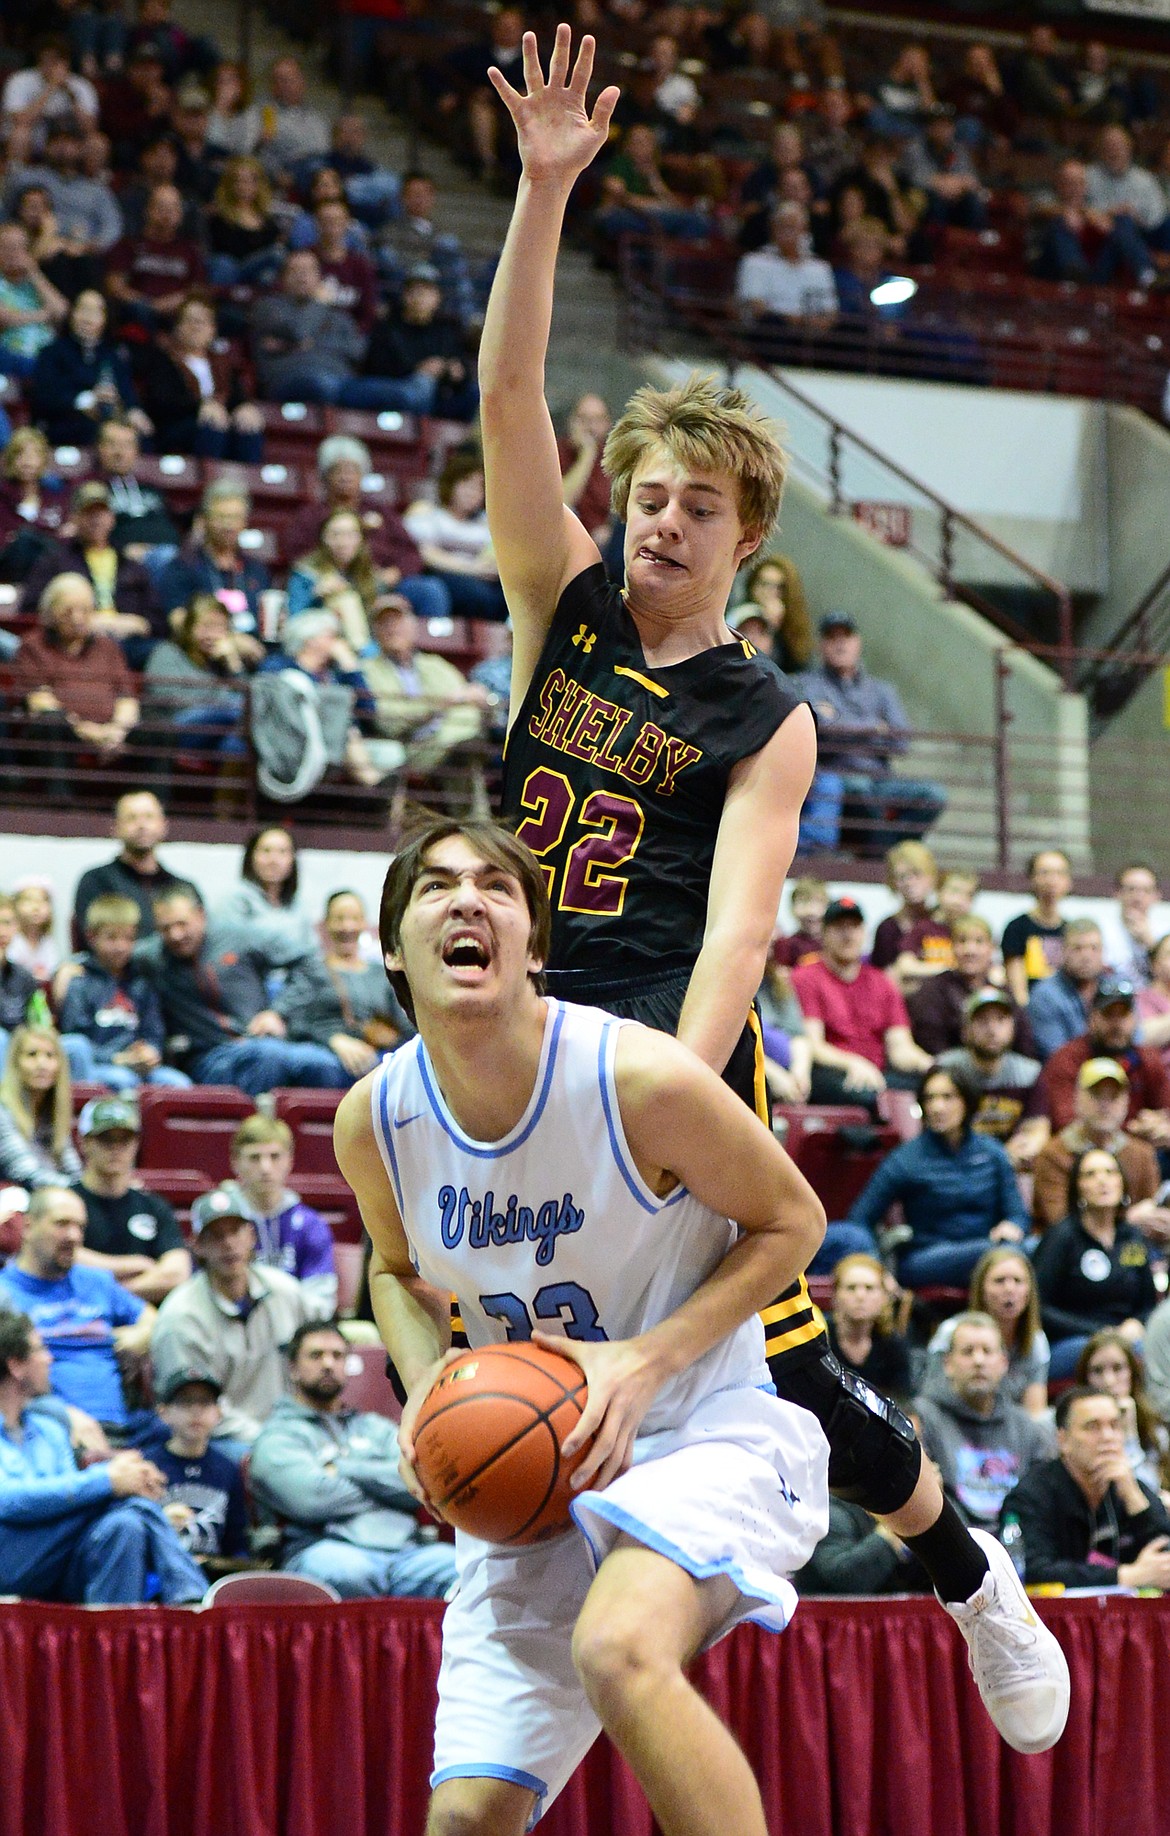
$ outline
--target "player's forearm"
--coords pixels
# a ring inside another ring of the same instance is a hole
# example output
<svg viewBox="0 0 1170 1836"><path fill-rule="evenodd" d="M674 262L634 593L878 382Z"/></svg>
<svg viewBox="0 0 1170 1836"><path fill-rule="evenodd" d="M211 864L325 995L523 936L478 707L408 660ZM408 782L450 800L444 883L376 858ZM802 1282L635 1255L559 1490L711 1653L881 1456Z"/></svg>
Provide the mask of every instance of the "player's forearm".
<svg viewBox="0 0 1170 1836"><path fill-rule="evenodd" d="M677 1038L721 1076L741 1035L764 972L767 942L761 946L740 940L728 947L724 939L712 937L704 944L694 966L680 1015Z"/></svg>
<svg viewBox="0 0 1170 1836"><path fill-rule="evenodd" d="M550 334L556 261L569 189L557 181L533 181L521 177L515 207L490 294L481 339L478 363L482 418L486 429L493 415L503 412L513 415L537 398L543 404L545 358Z"/></svg>
<svg viewBox="0 0 1170 1836"><path fill-rule="evenodd" d="M426 1370L445 1354L450 1344L449 1316L446 1323L438 1317L426 1298L432 1291L416 1279L399 1277L376 1267L376 1259L371 1264L369 1277L371 1305L381 1338L405 1388L408 1393Z"/></svg>

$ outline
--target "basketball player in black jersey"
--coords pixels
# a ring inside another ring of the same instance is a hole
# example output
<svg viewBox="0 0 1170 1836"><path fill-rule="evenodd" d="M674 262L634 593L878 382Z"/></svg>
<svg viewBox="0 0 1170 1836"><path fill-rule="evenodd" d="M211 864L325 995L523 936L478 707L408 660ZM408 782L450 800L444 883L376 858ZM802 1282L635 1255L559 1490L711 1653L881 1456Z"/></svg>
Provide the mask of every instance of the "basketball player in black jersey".
<svg viewBox="0 0 1170 1836"><path fill-rule="evenodd" d="M550 989L672 1031L768 1116L751 1013L817 753L813 718L775 669L730 632L723 616L737 568L770 532L779 509L785 461L774 435L743 395L697 379L675 392L640 390L611 432L604 456L616 513L627 522L624 590L608 585L595 543L563 503L554 431L543 392L557 250L569 190L604 142L618 92L609 88L587 109L593 42L585 38L570 76L570 29L559 27L546 81L531 33L523 41L525 94L489 73L516 126L524 173L489 304L479 356L488 522L515 633L504 809L545 870L553 907ZM999 1732L1018 1750L1041 1751L1059 1738L1067 1714L1068 1671L1058 1647L1033 1613L1002 1548L983 1532L970 1533L942 1493L903 1415L835 1361L803 1279L765 1313L770 1365L780 1394L817 1414L831 1445L830 1484L882 1517L922 1560L969 1643L974 1676Z"/></svg>

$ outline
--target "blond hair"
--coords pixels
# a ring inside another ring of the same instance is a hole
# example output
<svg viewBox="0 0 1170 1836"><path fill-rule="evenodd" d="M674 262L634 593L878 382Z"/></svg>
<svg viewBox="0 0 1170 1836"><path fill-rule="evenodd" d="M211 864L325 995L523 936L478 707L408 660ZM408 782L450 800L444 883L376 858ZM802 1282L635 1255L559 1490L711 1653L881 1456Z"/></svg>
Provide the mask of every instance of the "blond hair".
<svg viewBox="0 0 1170 1836"><path fill-rule="evenodd" d="M663 447L672 459L689 471L727 473L736 480L739 515L745 534L765 541L777 521L788 462L774 427L741 389L723 387L712 377L692 373L685 383L668 391L646 386L634 393L606 440L601 465L610 482L614 515L625 521L633 478L649 454Z"/></svg>
<svg viewBox="0 0 1170 1836"><path fill-rule="evenodd" d="M291 1152L294 1145L293 1132L286 1122L257 1112L245 1120L233 1134L230 1145L230 1152L233 1156L243 1149L251 1146L277 1144Z"/></svg>
<svg viewBox="0 0 1170 1836"><path fill-rule="evenodd" d="M58 1063L56 1082L51 1095L45 1094L51 1105L51 1153L58 1162L71 1137L73 1120L71 1082L67 1058L58 1033L52 1026L24 1025L15 1029L11 1036L3 1075L0 1079L0 1105L6 1107L23 1139L32 1142L36 1136L37 1120L18 1070L18 1061L26 1045L37 1040L48 1040L56 1051Z"/></svg>
<svg viewBox="0 0 1170 1836"><path fill-rule="evenodd" d="M896 891L895 875L900 867L928 874L936 887L938 879L937 862L931 850L921 842L906 840L897 844L888 851L885 858L885 881L891 891Z"/></svg>
<svg viewBox="0 0 1170 1836"><path fill-rule="evenodd" d="M137 930L141 919L140 909L135 900L128 897L116 895L103 895L91 901L86 908L84 916L84 930L87 937L101 928L133 926Z"/></svg>

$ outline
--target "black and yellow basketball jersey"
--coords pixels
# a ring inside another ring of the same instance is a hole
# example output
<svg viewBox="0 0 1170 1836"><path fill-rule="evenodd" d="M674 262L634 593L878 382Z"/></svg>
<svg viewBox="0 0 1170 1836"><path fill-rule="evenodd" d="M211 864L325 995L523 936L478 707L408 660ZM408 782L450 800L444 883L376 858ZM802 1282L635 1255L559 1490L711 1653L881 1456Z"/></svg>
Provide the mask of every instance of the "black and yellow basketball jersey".
<svg viewBox="0 0 1170 1836"><path fill-rule="evenodd" d="M623 596L598 564L577 575L562 594L533 679L510 731L505 753L502 812L543 866L553 911L549 987L562 998L593 1003L674 1031L687 980L702 945L715 846L731 770L762 748L801 701L776 667L741 639L668 666L649 666ZM770 1367L823 1350L824 1324L802 1277L763 1313ZM726 1075L763 1120L768 1120L759 1029L749 1025Z"/></svg>
<svg viewBox="0 0 1170 1836"><path fill-rule="evenodd" d="M628 981L692 966L701 948L716 839L731 769L761 749L800 701L778 670L743 640L719 646L669 666L649 666L623 596L598 563L573 579L561 597L537 669L509 734L505 755L503 812L544 868L552 906L552 965L557 994L580 1000L577 986Z"/></svg>

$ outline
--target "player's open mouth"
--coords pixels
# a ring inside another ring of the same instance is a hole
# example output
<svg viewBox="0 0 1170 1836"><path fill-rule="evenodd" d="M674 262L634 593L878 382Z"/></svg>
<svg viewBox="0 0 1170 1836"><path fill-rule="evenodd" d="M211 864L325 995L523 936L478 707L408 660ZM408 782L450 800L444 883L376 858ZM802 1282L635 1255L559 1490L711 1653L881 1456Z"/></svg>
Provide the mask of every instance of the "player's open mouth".
<svg viewBox="0 0 1170 1836"><path fill-rule="evenodd" d="M638 557L658 566L684 571L682 564L663 554L645 547L638 549Z"/></svg>
<svg viewBox="0 0 1170 1836"><path fill-rule="evenodd" d="M457 932L449 936L442 947L442 959L445 965L454 968L482 969L487 967L490 959L490 952L486 944L477 934L470 932Z"/></svg>

